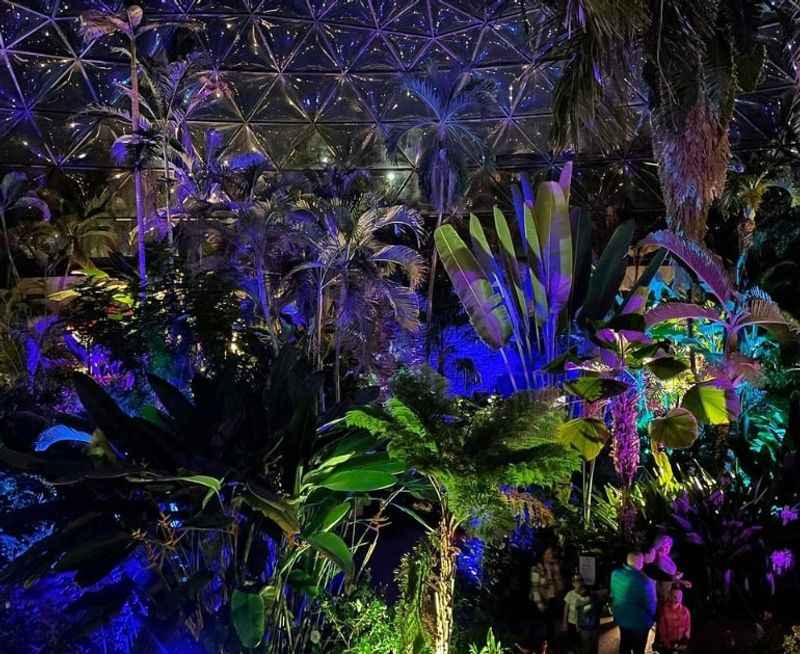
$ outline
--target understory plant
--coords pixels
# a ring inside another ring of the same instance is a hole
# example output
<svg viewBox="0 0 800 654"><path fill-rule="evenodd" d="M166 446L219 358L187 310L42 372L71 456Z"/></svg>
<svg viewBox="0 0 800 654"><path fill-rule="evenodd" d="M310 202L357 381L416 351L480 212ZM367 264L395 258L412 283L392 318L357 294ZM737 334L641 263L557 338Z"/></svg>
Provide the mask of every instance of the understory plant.
<svg viewBox="0 0 800 654"><path fill-rule="evenodd" d="M351 410L344 419L348 427L387 440L390 457L418 473L428 484L428 497L436 505L438 515L434 526L422 521L428 534L421 547L431 547L430 568L422 573L413 566L406 574L414 576L418 602L412 605L417 617L410 618L422 631L411 638L410 648L421 638L435 654L448 654L453 627L453 600L459 530L472 528L488 537L510 531L515 524L515 516L527 508L534 519L550 515L535 497L518 489L533 486L554 489L566 483L578 464L577 455L560 444L554 435L564 416L549 394L521 393L506 399L491 396L481 403L447 396L445 380L429 369L400 372L391 383L391 398L382 406Z"/></svg>

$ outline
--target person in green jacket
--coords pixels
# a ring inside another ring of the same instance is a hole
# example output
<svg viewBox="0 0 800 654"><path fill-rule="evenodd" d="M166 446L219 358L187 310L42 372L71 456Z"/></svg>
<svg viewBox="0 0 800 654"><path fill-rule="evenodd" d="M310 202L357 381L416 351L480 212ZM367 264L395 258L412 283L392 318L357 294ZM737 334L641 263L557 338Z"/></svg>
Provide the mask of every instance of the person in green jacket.
<svg viewBox="0 0 800 654"><path fill-rule="evenodd" d="M655 582L643 573L644 555L638 552L628 554L626 563L623 567L613 571L611 578L611 591L614 619L621 631L620 654L644 654L649 632L655 623L657 612L657 596Z"/></svg>

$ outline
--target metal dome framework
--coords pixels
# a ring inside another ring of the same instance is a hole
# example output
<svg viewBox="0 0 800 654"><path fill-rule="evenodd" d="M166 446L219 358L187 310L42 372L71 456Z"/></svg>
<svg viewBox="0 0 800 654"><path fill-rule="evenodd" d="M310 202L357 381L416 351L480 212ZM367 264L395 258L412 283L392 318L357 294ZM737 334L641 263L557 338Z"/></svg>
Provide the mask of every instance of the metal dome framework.
<svg viewBox="0 0 800 654"><path fill-rule="evenodd" d="M529 1L431 0L142 0L145 15L153 20L192 19L201 25L195 42L234 93L205 107L190 124L197 138L209 127L224 133L227 153L254 150L266 153L275 169L319 169L348 153L348 164L370 170L375 179L406 201L419 201L415 167L419 153L411 142L398 160L389 159L381 137L387 127L412 120L424 110L401 86L401 76L434 64L444 69L458 64L493 79L498 90L494 101L479 115L468 118L493 147L501 168L534 168L554 163L548 143L552 89L560 67L542 54L558 39L560 30L537 4ZM120 88L129 78L129 66L113 48L124 43L111 38L85 45L79 34L79 13L98 4L89 0L0 0L0 165L44 169L55 167L75 176L115 167L108 151L120 128L78 113L91 104L124 105L127 101ZM765 147L781 133L780 110L794 81L790 52L775 24L766 73L760 91L737 101L732 140L739 150ZM636 205L659 206L658 180L651 159L647 116L643 97L638 128L632 143L615 153L602 152L588 139L577 154L580 162L576 193L580 198L594 173L613 165L625 176ZM151 53L164 45L163 34L156 30L144 45ZM129 193L127 175L117 172L123 193Z"/></svg>

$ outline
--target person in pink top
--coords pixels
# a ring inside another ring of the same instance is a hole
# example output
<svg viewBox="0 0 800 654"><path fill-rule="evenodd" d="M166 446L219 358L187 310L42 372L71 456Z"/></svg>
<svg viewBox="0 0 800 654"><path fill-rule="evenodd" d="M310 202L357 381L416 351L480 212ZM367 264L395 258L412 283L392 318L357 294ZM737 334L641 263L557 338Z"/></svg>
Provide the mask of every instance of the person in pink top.
<svg viewBox="0 0 800 654"><path fill-rule="evenodd" d="M683 606L683 591L677 588L672 588L668 601L662 604L659 611L657 626L657 642L668 651L684 650L691 636L691 615L687 607Z"/></svg>

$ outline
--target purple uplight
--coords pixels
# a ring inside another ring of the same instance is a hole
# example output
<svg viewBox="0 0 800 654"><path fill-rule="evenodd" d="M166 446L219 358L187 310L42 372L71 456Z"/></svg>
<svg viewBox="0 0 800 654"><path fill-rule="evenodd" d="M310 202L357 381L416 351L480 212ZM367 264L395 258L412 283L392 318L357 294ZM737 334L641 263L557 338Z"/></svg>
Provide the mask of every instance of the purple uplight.
<svg viewBox="0 0 800 654"><path fill-rule="evenodd" d="M794 567L795 561L793 552L789 549L774 550L770 556L770 558L772 569L776 575L781 576L785 574Z"/></svg>

